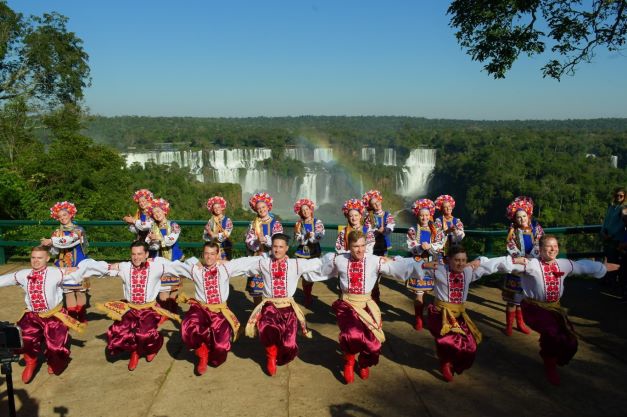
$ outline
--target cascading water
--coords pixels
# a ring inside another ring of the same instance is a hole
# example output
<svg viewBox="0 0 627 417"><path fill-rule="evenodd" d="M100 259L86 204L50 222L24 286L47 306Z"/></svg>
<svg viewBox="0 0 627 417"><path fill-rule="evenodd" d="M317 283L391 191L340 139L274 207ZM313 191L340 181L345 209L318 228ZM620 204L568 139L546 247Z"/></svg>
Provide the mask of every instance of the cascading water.
<svg viewBox="0 0 627 417"><path fill-rule="evenodd" d="M428 149L421 148L412 150L403 167L401 172L397 178L397 193L403 196L412 198L423 195L427 192L428 182L432 173L435 168L436 157L436 153L435 149Z"/></svg>
<svg viewBox="0 0 627 417"><path fill-rule="evenodd" d="M249 196L256 192L267 191L275 198L274 211L285 216L292 216L291 207L296 199L305 197L314 200L317 206L327 205L327 213L335 213L346 199L360 195L365 191L366 185L361 175L349 174L349 170L343 170L341 164L334 163L334 150L330 148L285 148L285 157L301 161L305 166L304 172L297 176L280 178L260 166L260 162L272 158L272 151L267 148L249 149L214 149L202 151L156 151L125 154L128 166L135 162L143 164L150 161L160 164L170 164L175 162L182 167L187 167L201 181L205 180L209 182L228 183L238 183L242 188L242 203L246 209ZM436 156L434 149L414 149L401 167L396 180L396 193L411 199L426 194L429 179L435 167ZM396 151L392 148L383 148L383 158L379 158L378 164L386 166L398 166ZM361 159L377 164L376 148L361 148Z"/></svg>
<svg viewBox="0 0 627 417"><path fill-rule="evenodd" d="M361 160L364 161L370 162L374 164L376 163L376 149L374 148L362 148L361 151Z"/></svg>

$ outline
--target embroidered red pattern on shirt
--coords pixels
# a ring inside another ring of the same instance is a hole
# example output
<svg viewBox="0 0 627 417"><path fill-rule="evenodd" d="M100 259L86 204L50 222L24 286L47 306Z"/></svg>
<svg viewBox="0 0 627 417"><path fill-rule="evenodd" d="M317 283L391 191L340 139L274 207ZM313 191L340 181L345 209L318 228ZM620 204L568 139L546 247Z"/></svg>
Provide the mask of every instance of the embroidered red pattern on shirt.
<svg viewBox="0 0 627 417"><path fill-rule="evenodd" d="M546 302L555 302L559 301L560 295L560 288L561 282L560 277L564 274L559 271L559 268L557 262L550 263L546 263L542 262L543 273L545 292Z"/></svg>
<svg viewBox="0 0 627 417"><path fill-rule="evenodd" d="M283 260L277 260L273 259L271 262L272 296L276 298L287 297L287 259L284 258Z"/></svg>
<svg viewBox="0 0 627 417"><path fill-rule="evenodd" d="M463 303L464 281L464 273L449 272L448 280L449 286L448 284L449 289L448 294L450 304L451 303L459 304Z"/></svg>
<svg viewBox="0 0 627 417"><path fill-rule="evenodd" d="M220 291L219 286L219 278L218 269L216 265L209 268L204 267L203 270L204 285L205 291L205 296L208 304L217 304L221 303Z"/></svg>
<svg viewBox="0 0 627 417"><path fill-rule="evenodd" d="M349 260L347 269L348 281L348 294L365 294L365 258L361 260Z"/></svg>
<svg viewBox="0 0 627 417"><path fill-rule="evenodd" d="M41 312L49 310L45 295L45 281L46 269L45 269L38 271L32 271L28 278L28 282L27 284L29 297L31 302L32 312Z"/></svg>
<svg viewBox="0 0 627 417"><path fill-rule="evenodd" d="M148 279L149 269L149 265L147 261L144 265L139 267L131 266L131 275L130 284L131 298L130 302L132 303L141 304L145 303Z"/></svg>

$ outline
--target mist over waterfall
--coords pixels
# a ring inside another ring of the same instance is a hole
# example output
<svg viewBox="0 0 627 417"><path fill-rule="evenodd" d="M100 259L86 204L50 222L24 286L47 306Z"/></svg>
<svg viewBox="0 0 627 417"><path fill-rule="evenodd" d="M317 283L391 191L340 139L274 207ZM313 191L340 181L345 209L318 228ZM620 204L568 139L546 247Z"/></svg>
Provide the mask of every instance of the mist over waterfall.
<svg viewBox="0 0 627 417"><path fill-rule="evenodd" d="M339 208L346 199L360 196L370 185L364 180L376 170L376 166L399 168L396 177L390 177L396 193L411 200L425 195L436 161L436 153L434 149L412 149L402 166L397 165L398 158L396 149L390 148L378 149L371 147L366 147L356 150L355 160L360 160L373 165L373 172L357 172L345 163L337 162L335 153L339 151L329 147L312 148L300 147L284 149L284 157L302 162L303 166L302 172L293 176L278 176L264 165L264 161L274 158L270 148L246 148L169 151L132 152L124 154L128 166L136 162L143 165L150 161L159 164L170 164L175 163L182 167L188 167L199 181L240 184L242 191L242 205L248 209L248 200L252 194L261 191L268 191L275 198L274 211L288 218L293 218L292 205L297 199L306 197L315 201L318 207L327 206L327 212L340 215Z"/></svg>

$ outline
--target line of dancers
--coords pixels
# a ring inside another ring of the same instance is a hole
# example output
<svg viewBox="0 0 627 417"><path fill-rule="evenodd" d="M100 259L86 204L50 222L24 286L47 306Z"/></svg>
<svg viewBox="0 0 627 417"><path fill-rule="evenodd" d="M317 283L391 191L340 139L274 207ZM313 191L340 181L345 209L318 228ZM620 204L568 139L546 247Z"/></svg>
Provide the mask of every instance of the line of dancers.
<svg viewBox="0 0 627 417"><path fill-rule="evenodd" d="M469 262L461 242L464 237L463 223L452 215L455 200L446 194L433 201L421 198L412 205L418 223L407 232L407 247L413 257L389 259L386 255L391 246L390 235L394 229L394 217L382 209L382 193L372 189L360 199L348 199L341 208L348 222L337 235L336 252L323 255L319 244L325 233L323 222L314 216L315 203L307 198L297 201L293 210L300 217L293 234L298 246L294 258L288 258L290 236L284 234L280 221L271 213L273 200L268 193L255 193L248 202L256 215L245 237L250 256L231 260L233 222L225 216L226 200L216 195L206 202L211 215L202 235L205 240L201 259L185 259L177 243L181 227L167 219L171 204L142 189L133 195L138 207L137 214L123 218L137 237L130 247L130 261L113 264L86 258L87 239L84 230L72 222L77 210L71 202L59 202L52 207L50 215L61 223L50 239L42 239L41 245L31 249L31 268L0 276L0 286L19 285L24 289L26 309L18 324L23 331L25 367L21 379L26 383L32 381L40 356L44 355L50 374L61 374L69 362L69 329L80 331L85 329L86 277L119 277L123 283L123 298L96 305L114 321L107 332L107 349L110 354L130 353L129 371L136 369L142 356L150 363L164 344L158 327L169 319L180 322L182 341L197 355L196 374L203 375L208 367L222 364L240 332L240 323L227 305L230 278L248 276L246 288L256 304L244 328L246 336L258 337L265 350L267 374L271 375L298 355L297 332L311 338L305 315L293 297L302 277L306 306L311 304L313 282L338 278L341 296L332 306L340 330L339 341L344 361L343 374L346 384L353 383L355 371L363 379L368 379L371 368L378 363L381 345L385 340L379 306L378 284L381 277L407 281L415 296L415 330L423 329L424 292L432 293L436 301L428 306L425 326L433 334L443 379L448 382L472 365L482 335L464 309L470 284L486 274L505 273L504 299L508 303L505 334L511 335L514 318L520 331L529 333L524 321L540 334L540 351L548 382L559 385L558 365L566 365L578 348L572 325L559 303L566 275L585 274L600 278L618 265L557 259L559 249L557 237L542 234L542 228L532 220L533 200L520 196L506 209L512 224L508 237L508 255L490 259L483 257ZM178 293L181 279L193 280L195 294L192 299ZM189 305L182 321L178 313L178 301ZM56 256L55 267L47 266L51 256ZM442 216L433 218L436 208Z"/></svg>

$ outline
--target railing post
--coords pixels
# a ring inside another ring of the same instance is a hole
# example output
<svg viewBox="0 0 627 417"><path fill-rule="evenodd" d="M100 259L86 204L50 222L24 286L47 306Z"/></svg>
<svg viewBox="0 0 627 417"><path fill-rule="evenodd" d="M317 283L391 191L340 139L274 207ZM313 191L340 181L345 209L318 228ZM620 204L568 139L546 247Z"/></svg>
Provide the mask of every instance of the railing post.
<svg viewBox="0 0 627 417"><path fill-rule="evenodd" d="M0 265L2 265L6 264L5 246L0 246ZM1 228L0 231L0 243L3 239L3 232Z"/></svg>
<svg viewBox="0 0 627 417"><path fill-rule="evenodd" d="M492 236L488 236L486 239L485 250L485 256L489 258L494 256L493 255L494 240Z"/></svg>

